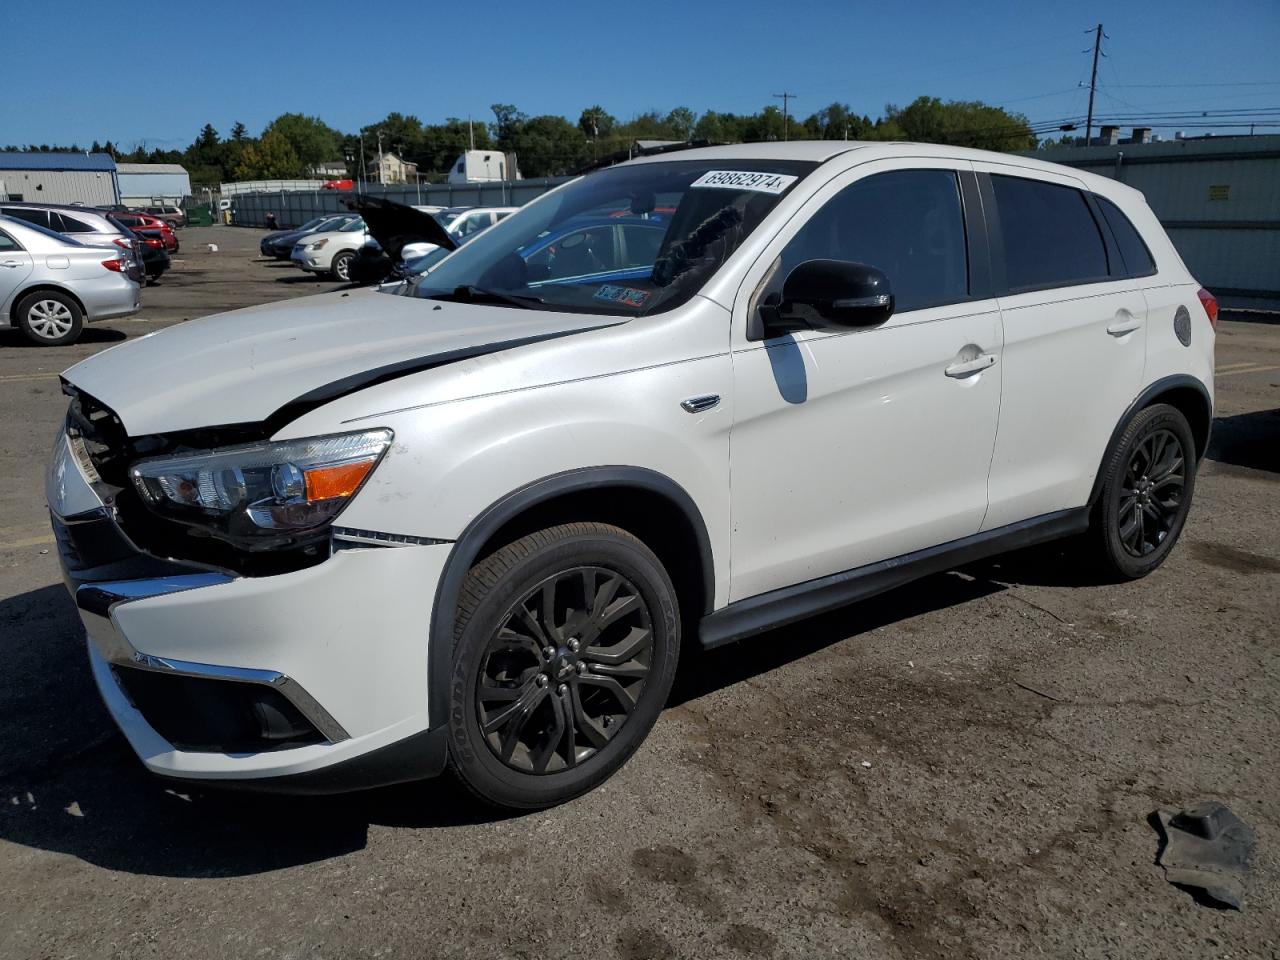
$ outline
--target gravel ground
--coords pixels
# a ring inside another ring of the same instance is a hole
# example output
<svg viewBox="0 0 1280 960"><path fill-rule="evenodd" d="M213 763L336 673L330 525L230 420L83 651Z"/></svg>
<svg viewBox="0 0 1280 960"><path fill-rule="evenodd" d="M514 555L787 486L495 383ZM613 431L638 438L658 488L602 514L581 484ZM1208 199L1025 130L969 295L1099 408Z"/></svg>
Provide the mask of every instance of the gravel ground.
<svg viewBox="0 0 1280 960"><path fill-rule="evenodd" d="M1280 665L1277 647L1280 589L1280 326L1226 321L1219 331L1216 435L1182 542L1162 570L1135 585L1096 585L1056 549L1021 554L930 578L879 599L686 661L672 703L635 759L602 789L551 812L494 818L444 781L323 800L173 791L145 774L100 707L85 662L77 619L61 585L44 515L41 477L45 455L64 408L55 375L76 359L187 317L334 287L287 267L255 261L258 231L216 227L182 230L183 253L136 318L94 326L82 344L57 350L24 347L16 335L0 335L0 652L0 957L699 957L1247 957L1280 958ZM1224 800L1258 832L1254 874L1243 912L1213 909L1162 879L1151 810L1209 798Z"/></svg>

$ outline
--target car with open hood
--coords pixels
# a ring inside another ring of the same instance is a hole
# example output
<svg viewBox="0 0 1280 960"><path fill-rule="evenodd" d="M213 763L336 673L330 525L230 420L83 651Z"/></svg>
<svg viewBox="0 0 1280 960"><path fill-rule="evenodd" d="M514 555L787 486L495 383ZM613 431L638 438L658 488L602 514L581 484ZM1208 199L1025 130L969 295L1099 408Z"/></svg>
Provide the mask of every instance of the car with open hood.
<svg viewBox="0 0 1280 960"><path fill-rule="evenodd" d="M185 322L81 361L62 375L70 406L47 473L46 492L65 577L86 630L91 670L108 710L147 769L173 780L319 793L428 777L449 769L480 799L509 808L563 803L603 782L637 750L663 709L682 650L718 647L986 556L1060 537L1083 536L1094 575L1137 580L1160 567L1183 530L1211 424L1216 300L1193 279L1140 193L1116 181L1022 157L934 145L842 142L738 144L640 158L565 182L444 257L415 282L308 297Z"/></svg>
<svg viewBox="0 0 1280 960"><path fill-rule="evenodd" d="M450 251L473 238L484 229L517 208L471 210L406 205L378 197L362 196L348 201L349 208L361 215L366 225L367 238L348 270L348 279L363 286L403 276L405 261L416 260L436 251Z"/></svg>

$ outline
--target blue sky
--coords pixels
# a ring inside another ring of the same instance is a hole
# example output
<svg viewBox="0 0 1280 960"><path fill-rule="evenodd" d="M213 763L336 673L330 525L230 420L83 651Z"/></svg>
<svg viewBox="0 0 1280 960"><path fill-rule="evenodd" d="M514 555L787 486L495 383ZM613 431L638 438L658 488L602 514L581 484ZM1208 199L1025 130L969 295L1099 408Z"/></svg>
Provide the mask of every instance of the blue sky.
<svg viewBox="0 0 1280 960"><path fill-rule="evenodd" d="M618 117L681 106L754 113L784 89L798 94L791 109L802 117L837 99L875 118L888 102L904 105L921 94L1002 104L1038 122L1085 114L1092 25L1101 20L1107 33L1095 112L1101 115L1272 108L1280 124L1280 5L1276 0L1162 0L1158 2L860 2L605 2L364 4L346 0L190 3L136 0L124 6L79 0L0 0L0 18L5 82L0 86L0 144L112 140L122 146L183 148L207 121L225 135L238 119L255 135L273 117L288 110L317 115L340 130L354 130L395 110L433 122L451 116L491 120L490 103L511 102L530 115L555 112L571 118L596 101Z"/></svg>

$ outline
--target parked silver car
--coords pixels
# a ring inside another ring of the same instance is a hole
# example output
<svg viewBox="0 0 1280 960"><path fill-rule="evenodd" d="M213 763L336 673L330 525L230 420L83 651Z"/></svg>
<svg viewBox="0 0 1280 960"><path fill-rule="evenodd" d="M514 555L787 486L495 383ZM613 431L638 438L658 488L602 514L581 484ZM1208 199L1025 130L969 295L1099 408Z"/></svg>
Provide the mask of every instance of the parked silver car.
<svg viewBox="0 0 1280 960"><path fill-rule="evenodd" d="M127 226L115 220L109 212L80 206L13 202L0 202L0 214L62 234L87 245L114 245L123 249L136 249L136 237Z"/></svg>
<svg viewBox="0 0 1280 960"><path fill-rule="evenodd" d="M16 325L30 341L44 345L72 344L81 334L84 323L131 314L139 310L141 269L129 251L110 244L90 246L37 225L0 215L0 324Z"/></svg>

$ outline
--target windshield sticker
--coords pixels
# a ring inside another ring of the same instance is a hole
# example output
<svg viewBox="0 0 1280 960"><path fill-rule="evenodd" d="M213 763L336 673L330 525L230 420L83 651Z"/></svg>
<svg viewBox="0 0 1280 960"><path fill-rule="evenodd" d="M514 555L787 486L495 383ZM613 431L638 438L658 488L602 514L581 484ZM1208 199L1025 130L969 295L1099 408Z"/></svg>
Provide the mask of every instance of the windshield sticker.
<svg viewBox="0 0 1280 960"><path fill-rule="evenodd" d="M635 308L640 308L651 297L651 292L640 289L607 284L600 287L594 295L594 298L615 303L624 306Z"/></svg>
<svg viewBox="0 0 1280 960"><path fill-rule="evenodd" d="M716 171L707 172L692 183L690 187L718 188L753 191L777 195L783 192L797 180L797 176L791 175L742 171Z"/></svg>

